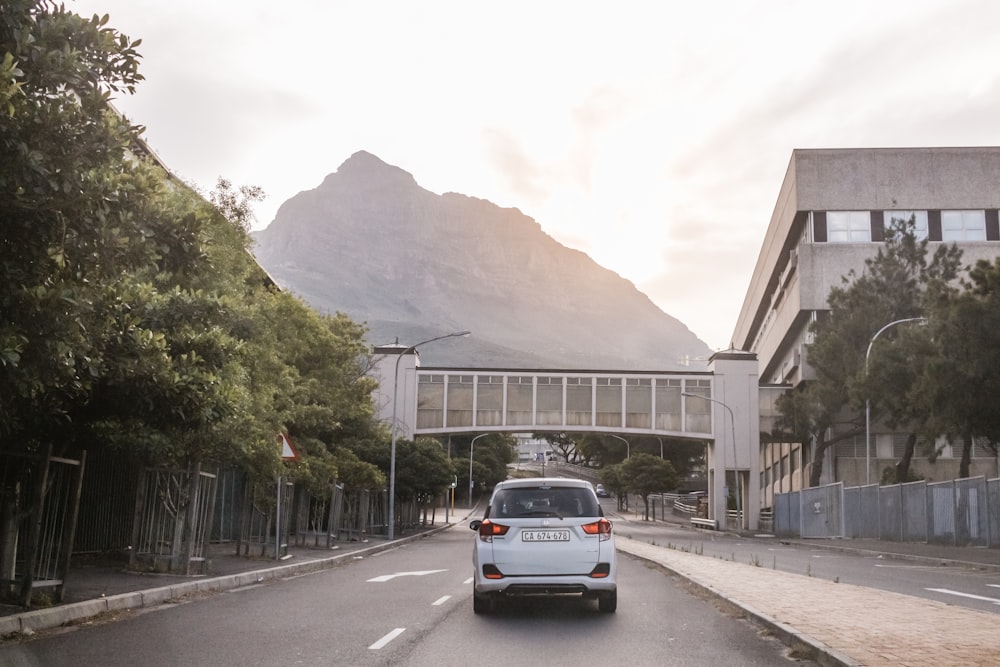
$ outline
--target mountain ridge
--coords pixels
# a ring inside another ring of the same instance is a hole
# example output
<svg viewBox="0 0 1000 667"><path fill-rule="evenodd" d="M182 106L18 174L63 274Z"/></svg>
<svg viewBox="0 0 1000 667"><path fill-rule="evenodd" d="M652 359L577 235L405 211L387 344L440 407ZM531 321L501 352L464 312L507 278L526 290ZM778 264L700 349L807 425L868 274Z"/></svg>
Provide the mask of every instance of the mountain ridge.
<svg viewBox="0 0 1000 667"><path fill-rule="evenodd" d="M322 312L341 312L369 327L368 341L377 346L398 340L409 344L454 331L472 330L472 338L439 343L421 350L423 362L481 367L691 370L677 359L706 357L711 351L682 323L661 310L629 281L596 263L586 253L566 247L544 232L539 223L516 208L503 208L487 200L453 192L438 195L420 187L413 175L365 151L358 151L313 189L301 192L280 205L273 223L254 234L256 259L278 283Z"/></svg>

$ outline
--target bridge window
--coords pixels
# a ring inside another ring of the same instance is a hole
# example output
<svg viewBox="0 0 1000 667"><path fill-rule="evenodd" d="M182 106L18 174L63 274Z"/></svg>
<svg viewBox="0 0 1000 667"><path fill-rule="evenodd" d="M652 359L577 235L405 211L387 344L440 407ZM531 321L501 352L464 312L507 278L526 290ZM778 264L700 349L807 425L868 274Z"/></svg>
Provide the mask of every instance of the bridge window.
<svg viewBox="0 0 1000 667"><path fill-rule="evenodd" d="M623 426L622 413L623 408L622 383L622 378L597 377L596 382L596 426L619 428Z"/></svg>
<svg viewBox="0 0 1000 667"><path fill-rule="evenodd" d="M593 377L566 377L566 425L592 426L593 406Z"/></svg>
<svg viewBox="0 0 1000 667"><path fill-rule="evenodd" d="M563 377L539 377L537 381L537 412L536 417L538 425L559 425L563 423Z"/></svg>
<svg viewBox="0 0 1000 667"><path fill-rule="evenodd" d="M444 410L444 375L418 375L417 415L417 428L439 428L443 426Z"/></svg>
<svg viewBox="0 0 1000 667"><path fill-rule="evenodd" d="M682 383L680 379L657 379L655 388L656 402L656 428L660 430L677 431L682 431L681 408L681 399Z"/></svg>
<svg viewBox="0 0 1000 667"><path fill-rule="evenodd" d="M712 433L711 416L712 403L708 399L711 395L711 383L707 380L687 380L684 391L706 398L704 400L697 398L688 397L685 404L686 408L685 413L686 419L684 431L708 433Z"/></svg>
<svg viewBox="0 0 1000 667"><path fill-rule="evenodd" d="M473 426L473 397L474 377L463 375L449 375L447 386L447 415L446 426L451 427Z"/></svg>
<svg viewBox="0 0 1000 667"><path fill-rule="evenodd" d="M531 425L533 409L533 378L529 376L513 376L508 378L507 391L507 425Z"/></svg>
<svg viewBox="0 0 1000 667"><path fill-rule="evenodd" d="M650 429L652 422L652 383L650 379L642 378L629 378L626 382L626 391L625 395L626 405L626 427Z"/></svg>
<svg viewBox="0 0 1000 667"><path fill-rule="evenodd" d="M502 426L503 376L479 376L477 384L476 417L476 426Z"/></svg>

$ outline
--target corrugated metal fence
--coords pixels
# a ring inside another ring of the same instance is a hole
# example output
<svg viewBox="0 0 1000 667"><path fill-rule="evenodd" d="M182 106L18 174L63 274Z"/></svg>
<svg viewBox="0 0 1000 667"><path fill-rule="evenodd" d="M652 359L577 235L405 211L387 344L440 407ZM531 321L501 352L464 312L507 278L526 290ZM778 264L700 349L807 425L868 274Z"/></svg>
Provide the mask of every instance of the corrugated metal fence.
<svg viewBox="0 0 1000 667"><path fill-rule="evenodd" d="M811 488L786 494L776 494L773 509L775 533L780 536L815 538L834 537L926 542L964 546L1000 547L1000 478L987 480L984 476L950 481L929 483L924 481L885 486L873 485L846 488L840 483Z"/></svg>

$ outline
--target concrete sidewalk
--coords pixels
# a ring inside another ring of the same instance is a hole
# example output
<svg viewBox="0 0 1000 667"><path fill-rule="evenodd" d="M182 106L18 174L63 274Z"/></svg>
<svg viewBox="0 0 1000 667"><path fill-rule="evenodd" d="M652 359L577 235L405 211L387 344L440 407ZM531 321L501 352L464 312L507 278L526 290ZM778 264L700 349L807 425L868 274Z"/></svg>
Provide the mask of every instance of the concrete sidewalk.
<svg viewBox="0 0 1000 667"><path fill-rule="evenodd" d="M779 636L799 654L824 665L1000 665L1000 634L997 615L955 607L933 601L798 575L664 547L662 539L618 535L618 550L658 565L687 580L704 593L724 600L740 609L748 618ZM377 536L365 542L341 542L333 549L292 546L285 561L250 559L237 556L233 545L215 545L212 555L211 576L192 577L131 573L116 563L77 564L67 580L67 603L24 612L15 607L0 607L0 637L13 637L82 621L95 616L157 605L183 597L220 591L335 567L466 522L468 512L451 517L453 522L425 528L390 542ZM866 540L802 540L792 542L813 548L843 549L894 558L994 571L1000 576L1000 550ZM649 529L678 529L678 523L642 522Z"/></svg>

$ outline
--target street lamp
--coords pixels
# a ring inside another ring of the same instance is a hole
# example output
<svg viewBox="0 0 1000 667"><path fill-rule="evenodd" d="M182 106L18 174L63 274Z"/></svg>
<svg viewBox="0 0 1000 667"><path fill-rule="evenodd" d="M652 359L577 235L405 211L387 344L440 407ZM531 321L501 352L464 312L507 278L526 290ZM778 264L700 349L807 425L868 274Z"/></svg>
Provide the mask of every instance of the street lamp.
<svg viewBox="0 0 1000 667"><path fill-rule="evenodd" d="M735 430L735 421L733 411L727 404L720 400L697 394L686 392L681 392L682 396L694 398L700 398L720 405L728 411L731 423L732 442L732 446L734 453L734 472L736 476L736 504L738 524L742 530L743 524L743 515L741 505L741 497L742 495L740 474L738 464ZM723 447L723 463L725 469L725 456Z"/></svg>
<svg viewBox="0 0 1000 667"><path fill-rule="evenodd" d="M626 459L630 458L630 447L629 443L625 438L609 433L609 436L620 440L626 444L627 454Z"/></svg>
<svg viewBox="0 0 1000 667"><path fill-rule="evenodd" d="M866 352L865 361L865 377L866 381L868 377L868 363L873 344L879 335L892 326L903 323L914 322L926 323L926 317L912 317L895 320L885 325L876 332L871 338ZM870 398L866 398L866 485L871 483L870 469L871 449L870 418Z"/></svg>
<svg viewBox="0 0 1000 667"><path fill-rule="evenodd" d="M474 437L470 443L469 484L469 494L468 503L469 509L472 509L473 477L473 446L475 441L481 437L488 435L487 432Z"/></svg>
<svg viewBox="0 0 1000 667"><path fill-rule="evenodd" d="M395 515L394 511L395 497L396 442L397 436L397 425L396 418L397 408L399 363L403 356L415 351L418 346L451 337L464 337L470 335L471 331L461 331L432 338L410 346L401 351L397 357L395 364L393 394L393 406L391 424L391 444L390 463L389 496L388 527L387 536L390 541L394 539L394 525Z"/></svg>

